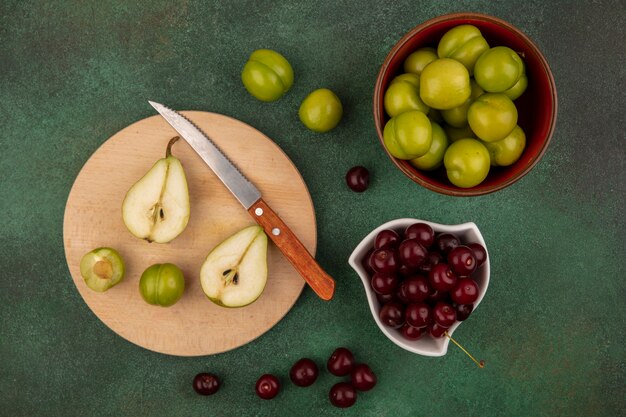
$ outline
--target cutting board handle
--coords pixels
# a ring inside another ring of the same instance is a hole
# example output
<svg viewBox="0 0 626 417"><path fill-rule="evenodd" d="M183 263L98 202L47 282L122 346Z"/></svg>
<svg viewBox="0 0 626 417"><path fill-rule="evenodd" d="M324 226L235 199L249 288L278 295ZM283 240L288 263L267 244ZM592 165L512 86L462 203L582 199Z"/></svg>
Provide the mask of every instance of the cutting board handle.
<svg viewBox="0 0 626 417"><path fill-rule="evenodd" d="M328 300L332 299L335 288L335 281L320 266L292 231L268 205L263 199L260 199L247 210L250 214L264 229L266 233L318 296L324 300Z"/></svg>

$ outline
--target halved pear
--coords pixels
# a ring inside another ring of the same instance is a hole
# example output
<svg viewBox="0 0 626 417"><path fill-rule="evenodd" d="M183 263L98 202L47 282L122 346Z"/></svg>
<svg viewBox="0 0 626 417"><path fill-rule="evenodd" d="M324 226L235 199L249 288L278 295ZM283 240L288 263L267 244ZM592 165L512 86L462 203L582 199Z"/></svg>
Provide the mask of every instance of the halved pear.
<svg viewBox="0 0 626 417"><path fill-rule="evenodd" d="M209 299L220 306L229 307L241 307L251 304L262 294L267 280L267 251L268 239L262 227L255 225L243 229L222 242L210 252L201 268L200 275L202 289Z"/></svg>
<svg viewBox="0 0 626 417"><path fill-rule="evenodd" d="M137 182L129 189L122 206L123 221L130 232L135 236L149 242L166 243L177 237L185 228L189 220L190 208L188 188L185 173L180 161L171 155L171 147L180 137L174 137L168 144L165 158L158 160L150 170Z"/></svg>
<svg viewBox="0 0 626 417"><path fill-rule="evenodd" d="M88 287L97 292L103 292L116 285L123 279L125 272L125 265L119 253L114 249L107 247L101 247L93 250L84 255L80 263L80 272Z"/></svg>

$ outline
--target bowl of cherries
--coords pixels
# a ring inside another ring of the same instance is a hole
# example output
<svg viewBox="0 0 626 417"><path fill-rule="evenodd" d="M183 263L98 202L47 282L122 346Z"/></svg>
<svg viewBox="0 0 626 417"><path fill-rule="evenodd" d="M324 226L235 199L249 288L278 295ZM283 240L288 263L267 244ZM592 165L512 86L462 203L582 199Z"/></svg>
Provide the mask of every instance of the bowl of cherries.
<svg viewBox="0 0 626 417"><path fill-rule="evenodd" d="M376 228L361 241L350 256L349 263L358 274L363 282L371 312L379 328L392 342L409 351L427 356L442 356L446 354L451 335L473 312L483 299L489 284L490 264L485 242L477 226L472 222L456 225L444 225L417 219L404 218L390 221Z"/></svg>

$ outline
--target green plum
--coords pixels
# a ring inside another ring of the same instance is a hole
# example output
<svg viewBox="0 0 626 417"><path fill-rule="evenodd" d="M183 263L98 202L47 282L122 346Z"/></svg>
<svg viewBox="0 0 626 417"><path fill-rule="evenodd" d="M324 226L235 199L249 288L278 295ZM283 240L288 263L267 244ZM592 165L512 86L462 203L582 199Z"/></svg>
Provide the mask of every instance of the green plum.
<svg viewBox="0 0 626 417"><path fill-rule="evenodd" d="M431 147L432 137L432 124L426 115L422 111L413 110L401 114L390 119L384 127L383 137L385 146L391 155L399 159L408 160L417 158L427 153Z"/></svg>
<svg viewBox="0 0 626 417"><path fill-rule="evenodd" d="M182 271L175 265L168 262L163 264L155 264L146 269L141 276L139 286L140 292L142 297L147 303L164 307L168 307L173 305L182 297L185 286L185 281Z"/></svg>
<svg viewBox="0 0 626 417"><path fill-rule="evenodd" d="M462 188L470 188L478 185L487 177L490 167L490 157L487 149L479 140L466 138L467 139L461 139L451 144L446 151L444 157L444 165L446 169L447 176L451 183Z"/></svg>
<svg viewBox="0 0 626 417"><path fill-rule="evenodd" d="M517 125L510 134L505 137L505 138L495 142L485 142L483 143L489 152L492 166L509 166L516 162L522 154L526 143L526 139L524 131Z"/></svg>
<svg viewBox="0 0 626 417"><path fill-rule="evenodd" d="M419 87L419 75L411 73L406 73L397 76L392 80L390 84L392 84L398 82L408 82L414 86L417 90Z"/></svg>
<svg viewBox="0 0 626 417"><path fill-rule="evenodd" d="M514 86L503 92L503 94L507 95L511 100L515 100L521 96L525 91L528 85L528 79L526 74L522 74L517 82Z"/></svg>
<svg viewBox="0 0 626 417"><path fill-rule="evenodd" d="M446 123L453 127L460 128L467 126L467 114L470 104L477 98L485 92L473 79L470 80L471 92L470 97L460 106L446 110L441 110L441 114Z"/></svg>
<svg viewBox="0 0 626 417"><path fill-rule="evenodd" d="M471 129L469 125L463 126L465 127L459 128L453 127L449 125L445 125L444 130L450 143L455 142L458 140L466 138L476 138L475 133Z"/></svg>
<svg viewBox="0 0 626 417"><path fill-rule="evenodd" d="M384 106L387 113L390 117L393 117L410 110L419 110L426 113L430 110L423 102L419 96L419 76L415 74L404 74L394 78L387 89L384 96Z"/></svg>
<svg viewBox="0 0 626 417"><path fill-rule="evenodd" d="M306 127L313 131L323 133L331 130L337 126L341 119L343 114L343 108L340 99L329 89L323 88L314 91L307 96L303 101L299 109L299 118Z"/></svg>
<svg viewBox="0 0 626 417"><path fill-rule="evenodd" d="M433 170L441 166L445 152L448 146L448 142L446 134L439 124L431 121L432 129L432 142L430 148L427 153L415 159L410 160L410 163L417 168L423 170Z"/></svg>
<svg viewBox="0 0 626 417"><path fill-rule="evenodd" d="M471 90L468 70L462 64L455 60L447 58L442 58L433 61L424 68L420 77L420 96L423 102L430 107L441 110L450 109L460 106L470 97Z"/></svg>
<svg viewBox="0 0 626 417"><path fill-rule="evenodd" d="M438 45L437 51L439 58L451 58L457 60L466 67L471 76L473 73L475 64L480 56L489 49L489 45L477 27L465 24L457 26L451 29L443 35Z"/></svg>
<svg viewBox="0 0 626 417"><path fill-rule="evenodd" d="M468 112L468 119L469 125L477 137L487 142L494 142L502 139L509 135L517 124L518 114L515 104L505 95L501 93L488 93L480 96L470 105Z"/></svg>
<svg viewBox="0 0 626 417"><path fill-rule="evenodd" d="M412 73L420 75L426 65L438 58L437 53L434 48L427 47L419 49L408 56L404 63L404 71L407 73Z"/></svg>
<svg viewBox="0 0 626 417"><path fill-rule="evenodd" d="M241 76L243 84L250 94L262 101L270 102L278 99L291 88L294 78L293 70L290 64L282 55L275 51L267 49L261 49L253 52L244 67Z"/></svg>
<svg viewBox="0 0 626 417"><path fill-rule="evenodd" d="M498 46L488 50L481 55L476 62L474 70L474 76L476 81L485 91L494 93L503 92L514 86L524 72L524 65L522 60L518 54L510 48L503 46Z"/></svg>
<svg viewBox="0 0 626 417"><path fill-rule="evenodd" d="M116 250L109 247L100 247L89 252L82 257L80 264L80 272L87 286L91 289L98 292L103 292L116 285L122 280L125 274L125 265L120 254Z"/></svg>

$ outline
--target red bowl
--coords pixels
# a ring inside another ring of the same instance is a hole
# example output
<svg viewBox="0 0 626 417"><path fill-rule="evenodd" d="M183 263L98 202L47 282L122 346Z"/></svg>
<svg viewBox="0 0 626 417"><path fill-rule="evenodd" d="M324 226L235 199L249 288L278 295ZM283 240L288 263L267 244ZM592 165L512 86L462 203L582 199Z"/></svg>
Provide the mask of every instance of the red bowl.
<svg viewBox="0 0 626 417"><path fill-rule="evenodd" d="M376 81L373 106L375 124L380 142L392 161L404 174L415 182L429 189L443 194L457 196L474 196L487 194L504 188L519 180L533 168L545 153L553 133L557 114L557 94L553 76L546 60L536 45L522 32L512 25L496 17L477 13L456 13L441 16L427 21L407 33L392 49L382 65ZM389 118L385 112L383 102L384 94L392 79L403 72L403 63L408 56L417 49L428 46L436 48L439 40L449 29L462 24L472 24L478 28L491 46L507 46L518 52L525 62L528 86L524 94L515 101L518 111L518 123L526 135L526 148L518 161L509 167L491 167L488 177L478 186L466 189L454 186L448 181L444 167L434 171L421 171L412 166L408 161L397 159L387 152L383 139L383 129Z"/></svg>

